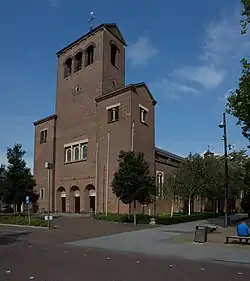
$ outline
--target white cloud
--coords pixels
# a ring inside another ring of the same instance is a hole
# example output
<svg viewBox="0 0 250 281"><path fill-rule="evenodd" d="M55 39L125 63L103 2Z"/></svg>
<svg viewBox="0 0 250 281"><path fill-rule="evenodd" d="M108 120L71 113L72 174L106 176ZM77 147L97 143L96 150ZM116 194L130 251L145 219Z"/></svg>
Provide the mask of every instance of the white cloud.
<svg viewBox="0 0 250 281"><path fill-rule="evenodd" d="M198 90L192 87L187 85L181 84L171 81L166 78L163 78L163 79L156 81L150 84L149 86L152 90L153 91L151 92L164 94L164 96L166 96L171 99L175 99L179 97L179 94L183 93L196 95L200 92Z"/></svg>
<svg viewBox="0 0 250 281"><path fill-rule="evenodd" d="M128 57L131 61L132 64L136 66L137 65L141 65L145 64L153 57L157 55L159 51L154 47L153 46L148 37L139 37L135 43L128 46Z"/></svg>
<svg viewBox="0 0 250 281"><path fill-rule="evenodd" d="M248 35L242 36L240 33L240 11L237 10L226 17L225 16L215 22L210 22L205 28L205 34L202 45L203 47L200 53L197 53L197 60L193 63L195 64L185 65L175 69L168 75L168 79L164 77L157 82L152 83L154 89L159 91L171 98L176 98L179 94L184 93L197 94L203 90L215 89L224 82L227 76L235 67L236 63L238 64L240 60L249 49L250 45L250 40ZM224 95L219 97L220 100L224 100L228 97L229 91Z"/></svg>
<svg viewBox="0 0 250 281"><path fill-rule="evenodd" d="M227 73L230 69L235 58L240 59L249 44L249 37L240 35L240 20L238 11L236 13L223 18L216 22L210 22L205 29L204 47L197 59L197 63L193 65L184 66L174 72L186 81L193 81L198 83L207 89L216 88L225 80Z"/></svg>
<svg viewBox="0 0 250 281"><path fill-rule="evenodd" d="M200 66L185 66L175 71L176 74L185 79L189 81L193 81L198 83L204 87L208 89L213 88L215 88L224 80L226 73L224 70L216 69L210 66L207 66L204 65Z"/></svg>
<svg viewBox="0 0 250 281"><path fill-rule="evenodd" d="M31 170L32 174L33 172L33 157L28 156L24 156L24 160L25 160L27 165ZM2 164L7 165L8 163L6 157L6 151L0 151L0 164Z"/></svg>

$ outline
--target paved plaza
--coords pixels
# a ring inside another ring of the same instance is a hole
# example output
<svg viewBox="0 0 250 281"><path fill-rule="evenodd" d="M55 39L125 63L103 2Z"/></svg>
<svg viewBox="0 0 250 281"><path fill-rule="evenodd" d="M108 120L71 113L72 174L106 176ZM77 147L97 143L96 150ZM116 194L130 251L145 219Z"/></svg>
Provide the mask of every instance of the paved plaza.
<svg viewBox="0 0 250 281"><path fill-rule="evenodd" d="M186 280L210 280L215 278L221 281L236 280L249 280L250 272L250 267L247 262L249 249L240 249L235 246L221 245L225 249L241 255L241 259L225 262L221 259L226 252L222 254L217 259L201 256L200 252L215 253L211 245L203 245L185 244L186 249L181 244L171 242L171 237L191 232L196 223L181 224L173 226L163 227L135 226L127 224L107 223L107 222L91 220L87 218L62 218L55 221L60 228L53 230L36 229L16 227L0 227L0 280L6 281L39 280L43 281L72 280L106 281L139 280ZM173 249L183 249L175 254Z"/></svg>

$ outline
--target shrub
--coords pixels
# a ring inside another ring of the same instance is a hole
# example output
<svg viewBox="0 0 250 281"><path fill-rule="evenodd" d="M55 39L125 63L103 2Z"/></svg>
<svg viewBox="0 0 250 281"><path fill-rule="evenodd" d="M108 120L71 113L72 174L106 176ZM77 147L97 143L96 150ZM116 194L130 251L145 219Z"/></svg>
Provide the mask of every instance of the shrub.
<svg viewBox="0 0 250 281"><path fill-rule="evenodd" d="M133 214L129 215L130 214L112 214L110 213L107 215L103 213L100 213L95 215L95 219L103 220L108 221L118 222L123 223L133 223L134 221L134 219ZM147 215L139 214L136 215L137 223L142 224L147 224L150 222L151 216Z"/></svg>
<svg viewBox="0 0 250 281"><path fill-rule="evenodd" d="M181 223L200 220L206 219L215 217L213 213L196 213L189 216L190 215L184 215L180 213L181 214L176 214L172 217L170 217L170 214L160 214L155 217L155 220L156 224L164 225L168 225ZM132 213L131 215L125 214L111 214L111 213L107 215L102 213L98 213L100 214L96 214L95 219L124 223L133 223L134 219ZM140 214L136 215L138 225L139 224L147 224L149 223L152 216Z"/></svg>
<svg viewBox="0 0 250 281"><path fill-rule="evenodd" d="M195 213L197 214L187 215L179 215L171 217L169 216L157 216L155 219L156 224L164 225L168 225L182 223L194 221L207 219L209 218L213 218L215 214L211 213Z"/></svg>
<svg viewBox="0 0 250 281"><path fill-rule="evenodd" d="M0 223L3 224L8 224L21 225L40 226L45 227L47 226L47 222L40 218L36 217L31 217L30 219L30 223L29 225L29 220L27 216L18 215L14 215L10 216L11 215L4 216L6 215L1 215L0 218Z"/></svg>

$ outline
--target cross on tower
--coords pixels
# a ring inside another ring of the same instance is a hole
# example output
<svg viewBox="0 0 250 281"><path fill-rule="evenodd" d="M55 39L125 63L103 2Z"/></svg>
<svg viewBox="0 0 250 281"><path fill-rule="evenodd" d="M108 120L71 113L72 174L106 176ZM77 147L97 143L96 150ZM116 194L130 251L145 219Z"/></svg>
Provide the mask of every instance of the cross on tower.
<svg viewBox="0 0 250 281"><path fill-rule="evenodd" d="M93 22L96 18L93 11L92 13L91 11L90 16L90 17L88 21L90 24L90 32L93 28Z"/></svg>

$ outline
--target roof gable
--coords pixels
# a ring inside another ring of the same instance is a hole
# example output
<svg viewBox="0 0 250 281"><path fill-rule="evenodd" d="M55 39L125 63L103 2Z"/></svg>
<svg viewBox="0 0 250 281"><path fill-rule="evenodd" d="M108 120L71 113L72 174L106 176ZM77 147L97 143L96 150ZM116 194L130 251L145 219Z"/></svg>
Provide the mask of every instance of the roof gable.
<svg viewBox="0 0 250 281"><path fill-rule="evenodd" d="M71 48L77 44L81 41L86 39L90 36L96 32L105 28L123 44L126 46L126 43L118 27L115 23L110 23L112 24L102 24L89 31L89 32L72 42L56 53L58 57L59 56L63 53L70 48Z"/></svg>
<svg viewBox="0 0 250 281"><path fill-rule="evenodd" d="M123 36L118 27L115 23L111 24L104 24L104 25L108 31L114 35L115 37L121 41L123 45L127 46L127 45Z"/></svg>

